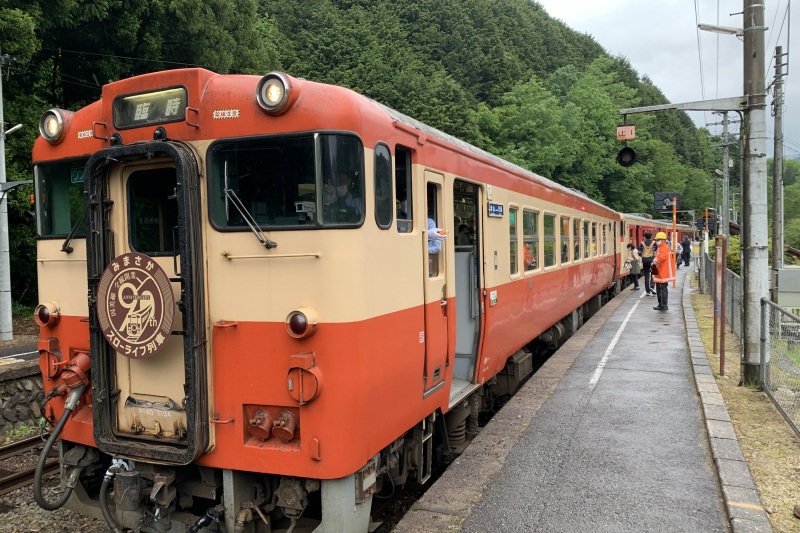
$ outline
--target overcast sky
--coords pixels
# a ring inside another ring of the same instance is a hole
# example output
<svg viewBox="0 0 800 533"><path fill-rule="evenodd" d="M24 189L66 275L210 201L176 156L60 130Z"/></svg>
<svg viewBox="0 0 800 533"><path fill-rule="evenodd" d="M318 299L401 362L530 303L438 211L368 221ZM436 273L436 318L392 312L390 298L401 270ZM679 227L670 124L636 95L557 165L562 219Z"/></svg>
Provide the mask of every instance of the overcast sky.
<svg viewBox="0 0 800 533"><path fill-rule="evenodd" d="M743 95L743 43L737 36L698 31L697 22L701 23L742 28L744 22L741 13L744 0L537 0L550 15L563 21L574 30L590 35L613 56L622 56L628 59L641 76L648 76L673 104ZM792 38L790 75L784 78L784 155L800 159L800 30L795 21ZM789 19L786 15L790 0L765 0L765 22L768 28L765 33L766 85L770 85L774 76L775 45L782 45L786 53ZM688 112L698 126L720 121L721 117L712 113ZM767 112L768 153L773 156L774 118ZM790 18L797 21L800 2L795 1L795 9ZM712 133L721 133L721 126L708 126ZM766 101L772 105L772 91Z"/></svg>

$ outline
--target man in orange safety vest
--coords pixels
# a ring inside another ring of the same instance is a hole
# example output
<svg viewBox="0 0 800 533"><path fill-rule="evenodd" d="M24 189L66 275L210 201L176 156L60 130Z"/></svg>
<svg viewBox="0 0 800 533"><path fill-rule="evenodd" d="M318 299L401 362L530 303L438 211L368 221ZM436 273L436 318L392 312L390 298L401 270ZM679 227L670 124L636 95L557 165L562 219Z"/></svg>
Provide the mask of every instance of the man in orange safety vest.
<svg viewBox="0 0 800 533"><path fill-rule="evenodd" d="M657 249L655 257L652 264L652 271L653 281L656 286L656 294L658 301L658 305L653 309L663 311L668 310L668 284L676 280L675 267L672 251L667 243L667 235L663 232L658 232L655 238Z"/></svg>

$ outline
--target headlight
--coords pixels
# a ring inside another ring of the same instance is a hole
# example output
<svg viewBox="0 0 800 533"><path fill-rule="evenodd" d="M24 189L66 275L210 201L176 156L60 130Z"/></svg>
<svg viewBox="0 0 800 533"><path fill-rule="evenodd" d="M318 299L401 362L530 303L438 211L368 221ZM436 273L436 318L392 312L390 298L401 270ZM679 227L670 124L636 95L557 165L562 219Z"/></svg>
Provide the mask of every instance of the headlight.
<svg viewBox="0 0 800 533"><path fill-rule="evenodd" d="M310 336L316 331L317 321L316 312L309 308L301 307L291 312L286 319L286 326L288 334L295 338L302 338Z"/></svg>
<svg viewBox="0 0 800 533"><path fill-rule="evenodd" d="M284 111L292 90L292 85L290 79L282 73L278 72L271 72L264 76L259 82L257 88L257 99L259 104L267 113L277 115Z"/></svg>
<svg viewBox="0 0 800 533"><path fill-rule="evenodd" d="M39 125L40 134L51 144L57 144L63 140L69 120L73 113L61 109L53 108L46 111L41 117Z"/></svg>
<svg viewBox="0 0 800 533"><path fill-rule="evenodd" d="M35 308L34 315L36 323L40 326L52 327L58 323L60 316L60 312L57 304L50 302L40 304Z"/></svg>

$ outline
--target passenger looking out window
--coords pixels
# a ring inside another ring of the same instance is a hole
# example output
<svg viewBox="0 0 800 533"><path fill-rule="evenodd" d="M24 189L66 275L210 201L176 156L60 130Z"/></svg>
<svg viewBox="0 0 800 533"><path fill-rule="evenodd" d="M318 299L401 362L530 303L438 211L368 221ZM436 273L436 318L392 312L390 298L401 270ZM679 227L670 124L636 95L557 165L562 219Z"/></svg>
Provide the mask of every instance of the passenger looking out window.
<svg viewBox="0 0 800 533"><path fill-rule="evenodd" d="M429 276L435 276L439 274L440 257L442 249L442 243L446 237L445 231L437 226L438 190L435 184L429 183L427 191L428 208L427 233Z"/></svg>

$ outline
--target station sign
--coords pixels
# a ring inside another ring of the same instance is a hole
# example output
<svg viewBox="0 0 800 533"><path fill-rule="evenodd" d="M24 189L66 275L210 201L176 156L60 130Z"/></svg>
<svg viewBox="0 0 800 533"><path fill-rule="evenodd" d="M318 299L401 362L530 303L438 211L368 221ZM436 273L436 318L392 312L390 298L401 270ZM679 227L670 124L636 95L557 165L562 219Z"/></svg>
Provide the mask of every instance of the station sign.
<svg viewBox="0 0 800 533"><path fill-rule="evenodd" d="M635 125L625 125L617 127L617 140L632 140L636 138L635 131Z"/></svg>

